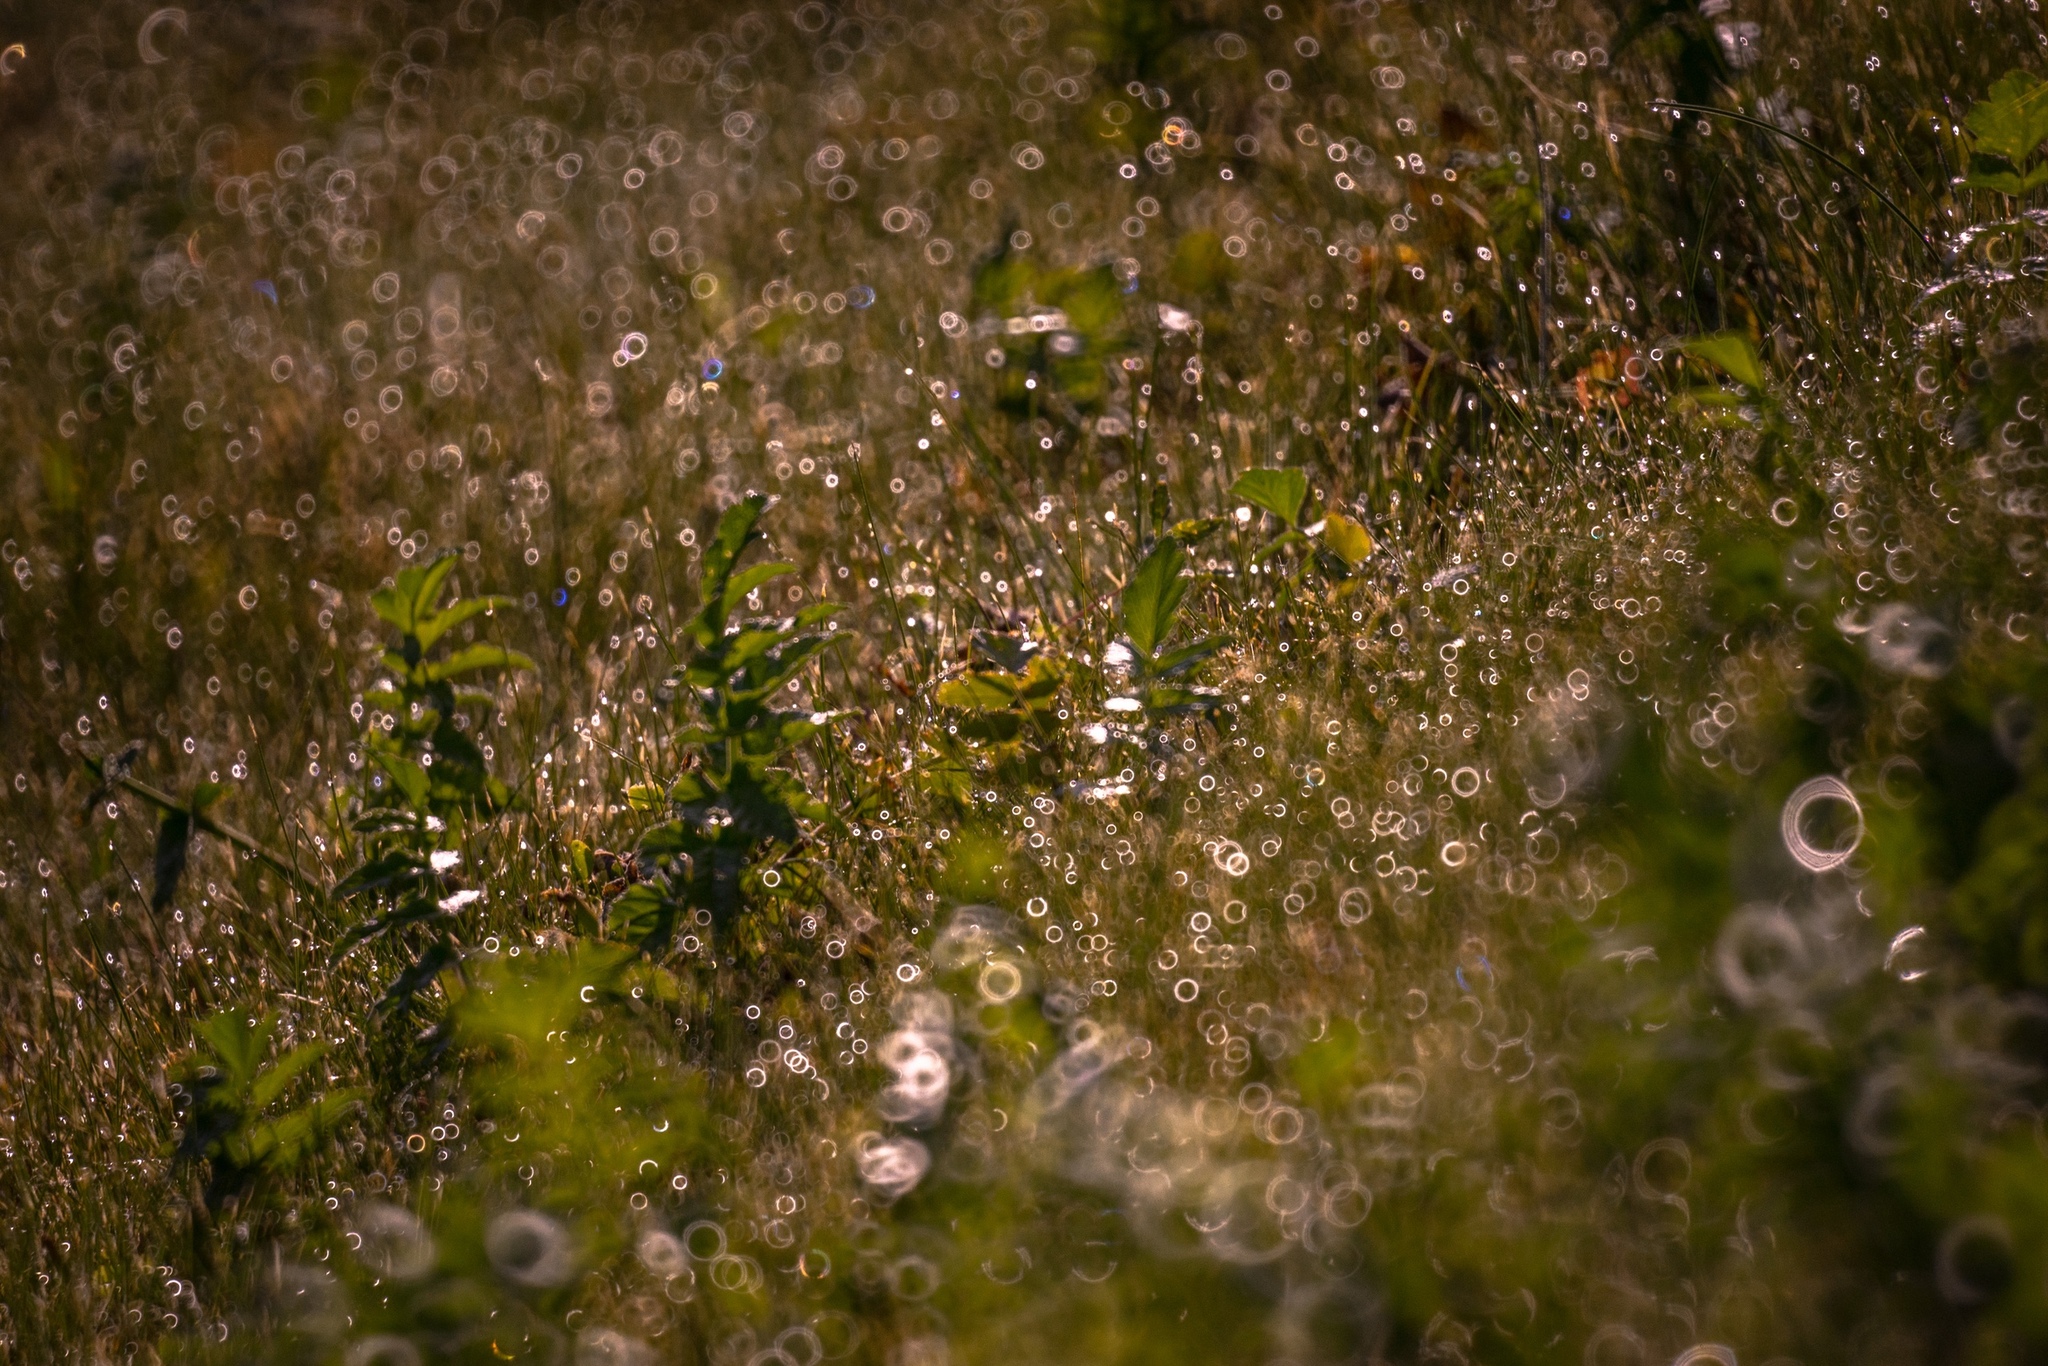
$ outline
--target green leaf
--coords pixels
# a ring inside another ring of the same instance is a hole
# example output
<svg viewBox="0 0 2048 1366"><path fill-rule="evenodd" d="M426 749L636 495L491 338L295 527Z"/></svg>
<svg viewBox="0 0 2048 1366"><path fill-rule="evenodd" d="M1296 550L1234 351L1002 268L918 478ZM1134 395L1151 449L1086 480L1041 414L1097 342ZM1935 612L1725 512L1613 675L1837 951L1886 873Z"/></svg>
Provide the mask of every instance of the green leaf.
<svg viewBox="0 0 2048 1366"><path fill-rule="evenodd" d="M1041 649L1041 643L1015 632L974 628L969 632L970 649L977 660L1007 673L1020 674Z"/></svg>
<svg viewBox="0 0 2048 1366"><path fill-rule="evenodd" d="M537 667L534 661L521 653L490 644L478 643L467 646L428 666L425 671L427 680L438 682L489 669L505 669L531 671Z"/></svg>
<svg viewBox="0 0 2048 1366"><path fill-rule="evenodd" d="M267 1016L251 1023L240 1011L225 1008L198 1024L198 1031L208 1050L231 1086L239 1092L254 1082L263 1051L275 1027L275 1020Z"/></svg>
<svg viewBox="0 0 2048 1366"><path fill-rule="evenodd" d="M1308 538L1299 530L1289 529L1255 552L1251 559L1262 562L1272 559L1289 546L1309 543Z"/></svg>
<svg viewBox="0 0 2048 1366"><path fill-rule="evenodd" d="M1016 738L1020 732L1024 718L1015 711L994 711L979 713L958 723L957 729L960 737L972 743L1006 743Z"/></svg>
<svg viewBox="0 0 2048 1366"><path fill-rule="evenodd" d="M448 550L442 552L428 565L407 570L398 575L397 584L402 592L410 591L412 618L415 628L431 614L444 584L459 562L455 551Z"/></svg>
<svg viewBox="0 0 2048 1366"><path fill-rule="evenodd" d="M722 595L722 612L728 616L749 593L773 579L796 572L796 566L786 562L768 562L751 566L732 575Z"/></svg>
<svg viewBox="0 0 2048 1366"><path fill-rule="evenodd" d="M941 705L972 711L995 711L1008 709L1017 699L1019 680L1009 675L993 673L971 673L940 685L933 694Z"/></svg>
<svg viewBox="0 0 2048 1366"><path fill-rule="evenodd" d="M480 614L514 606L514 599L499 595L486 595L461 600L429 618L417 623L413 633L423 651L430 648L452 628Z"/></svg>
<svg viewBox="0 0 2048 1366"><path fill-rule="evenodd" d="M1760 361L1754 348L1746 337L1738 333L1726 332L1687 340L1681 345L1685 353L1712 364L1746 387L1759 390L1763 387L1764 377Z"/></svg>
<svg viewBox="0 0 2048 1366"><path fill-rule="evenodd" d="M1975 103L1964 120L1980 148L2017 164L2031 157L2048 135L2048 82L2040 82L2023 72L2014 69L1990 88L1985 99Z"/></svg>
<svg viewBox="0 0 2048 1366"><path fill-rule="evenodd" d="M1240 476L1230 489L1233 496L1269 512L1290 528L1295 526L1308 493L1308 479L1301 471L1289 469L1253 469Z"/></svg>
<svg viewBox="0 0 2048 1366"><path fill-rule="evenodd" d="M742 686L734 688L733 697L737 700L750 700L764 697L782 687L814 657L837 639L837 635L802 637L787 641L748 665Z"/></svg>
<svg viewBox="0 0 2048 1366"><path fill-rule="evenodd" d="M1355 570L1374 552L1375 543L1369 531L1360 523L1344 514L1332 512L1324 520L1322 536L1325 545Z"/></svg>
<svg viewBox="0 0 2048 1366"><path fill-rule="evenodd" d="M673 929L679 907L652 884L643 882L629 887L610 905L605 914L606 933L608 938L654 951Z"/></svg>
<svg viewBox="0 0 2048 1366"><path fill-rule="evenodd" d="M377 589L371 596L371 605L376 615L401 631L410 632L414 623L411 616L410 597L397 587Z"/></svg>
<svg viewBox="0 0 2048 1366"><path fill-rule="evenodd" d="M1031 709L1044 711L1051 705L1064 679L1064 670L1052 659L1042 655L1030 659L1017 690L1018 701Z"/></svg>
<svg viewBox="0 0 2048 1366"><path fill-rule="evenodd" d="M431 611L433 600L457 562L454 551L445 551L429 564L409 567L398 574L392 587L379 590L372 595L372 606L377 615L402 632L412 634L426 613Z"/></svg>
<svg viewBox="0 0 2048 1366"><path fill-rule="evenodd" d="M1181 714L1212 709L1220 704L1221 698L1214 690L1175 685L1156 685L1146 690L1143 700L1147 712L1155 714Z"/></svg>
<svg viewBox="0 0 2048 1366"><path fill-rule="evenodd" d="M1228 519L1221 516L1211 516L1202 518L1186 519L1175 523L1164 533L1191 547L1228 524Z"/></svg>
<svg viewBox="0 0 2048 1366"><path fill-rule="evenodd" d="M735 504L724 514L706 545L702 560L703 622L716 634L721 633L728 610L725 606L725 594L738 558L752 544L766 538L755 527L770 501L766 495L752 494Z"/></svg>
<svg viewBox="0 0 2048 1366"><path fill-rule="evenodd" d="M1962 182L1967 186L2013 195L2024 195L2048 183L2048 162L2039 165L2023 175L2002 158L1973 151L1969 158L1969 170Z"/></svg>
<svg viewBox="0 0 2048 1366"><path fill-rule="evenodd" d="M410 805L419 807L427 802L431 789L431 782L425 770L418 764L398 754L377 750L370 754L374 762L387 773L398 793Z"/></svg>
<svg viewBox="0 0 2048 1366"><path fill-rule="evenodd" d="M1170 677L1189 671L1215 654L1228 643L1226 639L1212 636L1161 656L1152 662L1150 672L1156 677Z"/></svg>
<svg viewBox="0 0 2048 1366"><path fill-rule="evenodd" d="M294 1048L258 1077L250 1090L249 1103L251 1109L260 1112L277 1100L298 1076L327 1053L330 1046L321 1042L308 1042Z"/></svg>
<svg viewBox="0 0 2048 1366"><path fill-rule="evenodd" d="M1180 575L1186 561L1186 552L1177 540L1167 539L1159 542L1141 565L1123 592L1121 604L1126 631L1136 652L1149 661L1169 631L1188 587Z"/></svg>

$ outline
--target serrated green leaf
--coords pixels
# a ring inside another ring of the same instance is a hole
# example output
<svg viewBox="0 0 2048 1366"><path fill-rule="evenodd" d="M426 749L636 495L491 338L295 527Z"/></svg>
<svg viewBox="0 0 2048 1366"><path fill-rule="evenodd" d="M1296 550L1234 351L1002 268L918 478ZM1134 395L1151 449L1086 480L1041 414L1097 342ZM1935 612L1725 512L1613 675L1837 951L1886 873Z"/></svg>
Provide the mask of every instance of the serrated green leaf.
<svg viewBox="0 0 2048 1366"><path fill-rule="evenodd" d="M2048 84L2015 69L1990 87L1986 98L1974 104L1964 120L1980 148L2017 164L2030 158L2048 136Z"/></svg>
<svg viewBox="0 0 2048 1366"><path fill-rule="evenodd" d="M1290 528L1296 526L1308 493L1308 477L1297 469L1253 469L1241 475L1232 486L1231 495L1270 513Z"/></svg>

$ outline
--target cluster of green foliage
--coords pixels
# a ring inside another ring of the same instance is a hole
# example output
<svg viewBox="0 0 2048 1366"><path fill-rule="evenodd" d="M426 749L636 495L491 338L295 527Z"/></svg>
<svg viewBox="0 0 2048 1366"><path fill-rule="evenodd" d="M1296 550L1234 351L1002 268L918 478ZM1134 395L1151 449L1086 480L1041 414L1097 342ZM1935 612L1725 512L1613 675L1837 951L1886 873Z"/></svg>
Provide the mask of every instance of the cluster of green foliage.
<svg viewBox="0 0 2048 1366"><path fill-rule="evenodd" d="M507 670L531 670L534 661L505 647L479 642L446 649L449 631L511 604L502 596L478 595L439 605L459 558L449 551L428 564L407 568L371 598L375 614L400 634L381 660L393 677L361 700L372 712L363 740L370 776L356 792L348 826L359 847L360 861L331 889L334 902L364 915L336 944L337 956L374 941L398 943L407 961L378 1003L379 1012L406 1010L419 992L462 960L459 911L479 894L465 887L460 868L462 848L472 825L499 817L514 806L513 793L492 771L472 731L479 728L476 710L494 705L494 694L460 680Z"/></svg>

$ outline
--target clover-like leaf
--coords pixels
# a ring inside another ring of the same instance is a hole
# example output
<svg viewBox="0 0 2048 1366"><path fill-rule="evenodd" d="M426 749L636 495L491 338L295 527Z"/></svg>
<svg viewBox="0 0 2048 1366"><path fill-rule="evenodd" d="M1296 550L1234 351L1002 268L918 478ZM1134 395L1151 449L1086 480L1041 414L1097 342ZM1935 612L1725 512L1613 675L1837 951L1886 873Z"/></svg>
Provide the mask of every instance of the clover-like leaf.
<svg viewBox="0 0 2048 1366"><path fill-rule="evenodd" d="M1296 526L1308 494L1308 477L1297 469L1252 469L1240 476L1232 486L1231 495L1272 514L1290 529Z"/></svg>

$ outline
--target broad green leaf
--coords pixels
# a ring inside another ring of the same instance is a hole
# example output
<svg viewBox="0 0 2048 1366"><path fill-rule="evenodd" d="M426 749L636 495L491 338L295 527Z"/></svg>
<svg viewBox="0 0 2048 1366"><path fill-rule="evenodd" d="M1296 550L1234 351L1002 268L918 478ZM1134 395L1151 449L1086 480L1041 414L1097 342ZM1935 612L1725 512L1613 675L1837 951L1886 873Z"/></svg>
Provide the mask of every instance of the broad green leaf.
<svg viewBox="0 0 2048 1366"><path fill-rule="evenodd" d="M431 782L426 772L420 765L401 755L381 750L374 750L371 757L390 778L399 795L408 803L416 807L426 804L431 787Z"/></svg>
<svg viewBox="0 0 2048 1366"><path fill-rule="evenodd" d="M606 936L617 941L654 948L653 940L664 937L673 924L678 907L651 883L642 882L629 887L611 903L605 914Z"/></svg>
<svg viewBox="0 0 2048 1366"><path fill-rule="evenodd" d="M991 673L971 673L940 685L933 695L941 705L972 711L991 711L1008 709L1017 699L1019 680L1010 675Z"/></svg>
<svg viewBox="0 0 2048 1366"><path fill-rule="evenodd" d="M459 563L456 551L442 551L428 566L411 568L398 576L398 585L404 592L410 579L412 619L415 628L432 614L443 585Z"/></svg>
<svg viewBox="0 0 2048 1366"><path fill-rule="evenodd" d="M702 560L703 617L714 630L722 631L725 614L724 595L738 558L755 541L766 539L755 527L770 502L766 495L753 494L736 503L724 514L706 545Z"/></svg>
<svg viewBox="0 0 2048 1366"><path fill-rule="evenodd" d="M718 660L718 672L728 678L737 673L756 660L764 657L786 638L785 632L777 627L744 630L728 638Z"/></svg>
<svg viewBox="0 0 2048 1366"><path fill-rule="evenodd" d="M1126 631L1136 652L1149 660L1169 631L1188 587L1180 576L1187 557L1179 541L1169 539L1158 542L1122 593L1122 609Z"/></svg>
<svg viewBox="0 0 2048 1366"><path fill-rule="evenodd" d="M249 1102L252 1109L258 1111L265 1109L283 1094L287 1087L303 1072L327 1053L329 1046L321 1042L308 1042L295 1047L259 1076L251 1088Z"/></svg>
<svg viewBox="0 0 2048 1366"><path fill-rule="evenodd" d="M754 699L764 697L782 687L814 657L836 640L838 636L812 636L792 640L750 664L745 676L745 687L733 690L735 699Z"/></svg>
<svg viewBox="0 0 2048 1366"><path fill-rule="evenodd" d="M1325 545L1354 569L1364 562L1374 551L1375 543L1369 531L1360 523L1344 514L1332 512L1325 518L1322 535Z"/></svg>
<svg viewBox="0 0 2048 1366"><path fill-rule="evenodd" d="M1764 375L1756 351L1747 338L1738 333L1725 332L1689 340L1681 344L1685 353L1712 364L1746 387L1759 390L1763 387Z"/></svg>
<svg viewBox="0 0 2048 1366"><path fill-rule="evenodd" d="M1016 633L976 628L970 632L970 646L976 659L1009 673L1021 674L1041 649L1041 643Z"/></svg>
<svg viewBox="0 0 2048 1366"><path fill-rule="evenodd" d="M782 576L796 572L796 566L786 562L769 562L753 565L732 575L723 594L722 609L728 617L745 597L763 584Z"/></svg>
<svg viewBox="0 0 2048 1366"><path fill-rule="evenodd" d="M376 615L401 631L410 632L414 624L411 612L411 597L396 587L377 589L371 596L371 605Z"/></svg>
<svg viewBox="0 0 2048 1366"><path fill-rule="evenodd" d="M531 671L538 667L532 659L518 652L493 645L478 643L467 646L428 666L424 672L429 681L444 681L483 670L496 668Z"/></svg>
<svg viewBox="0 0 2048 1366"><path fill-rule="evenodd" d="M1055 697L1064 678L1063 670L1054 660L1041 655L1032 659L1027 666L1017 691L1019 700L1036 710L1044 710Z"/></svg>
<svg viewBox="0 0 2048 1366"><path fill-rule="evenodd" d="M1284 469L1253 469L1240 476L1230 489L1233 496L1269 512L1290 528L1296 525L1308 493L1308 479L1300 470Z"/></svg>
<svg viewBox="0 0 2048 1366"><path fill-rule="evenodd" d="M2025 195L2048 183L2048 161L2023 174L2013 169L2005 160L1972 151L1969 160L1969 171L1962 181L1965 185L2012 195Z"/></svg>
<svg viewBox="0 0 2048 1366"><path fill-rule="evenodd" d="M1152 662L1151 673L1156 677L1169 677L1186 672L1215 654L1228 643L1225 639L1213 636L1161 656Z"/></svg>
<svg viewBox="0 0 2048 1366"><path fill-rule="evenodd" d="M514 606L514 599L499 595L486 595L461 600L428 618L417 622L414 633L422 651L429 649L452 628L480 614Z"/></svg>
<svg viewBox="0 0 2048 1366"><path fill-rule="evenodd" d="M1214 690L1167 684L1147 688L1143 700L1146 711L1156 714L1175 714L1205 710L1218 706L1221 698Z"/></svg>
<svg viewBox="0 0 2048 1366"><path fill-rule="evenodd" d="M980 713L959 722L957 729L960 737L974 743L1004 743L1015 739L1022 729L1023 717L1013 711L993 711Z"/></svg>
<svg viewBox="0 0 2048 1366"><path fill-rule="evenodd" d="M1974 104L1964 120L1980 148L2018 163L2030 158L2048 136L2048 84L2015 69L1993 85L1984 99Z"/></svg>

